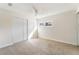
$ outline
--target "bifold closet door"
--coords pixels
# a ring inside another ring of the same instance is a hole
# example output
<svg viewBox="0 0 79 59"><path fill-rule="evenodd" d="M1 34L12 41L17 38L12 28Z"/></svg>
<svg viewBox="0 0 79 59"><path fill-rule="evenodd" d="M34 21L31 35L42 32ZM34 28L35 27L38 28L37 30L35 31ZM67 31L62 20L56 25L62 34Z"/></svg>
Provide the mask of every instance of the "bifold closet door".
<svg viewBox="0 0 79 59"><path fill-rule="evenodd" d="M5 11L1 11L0 9L1 13L0 11L0 48L5 47L12 44L12 38L11 33L12 23L12 19L11 21L12 16L6 12Z"/></svg>
<svg viewBox="0 0 79 59"><path fill-rule="evenodd" d="M25 19L18 17L14 17L13 20L12 25L13 23L12 28L12 34L13 40L12 38L13 42L14 43L15 43L25 40L27 40L27 22L24 21Z"/></svg>
<svg viewBox="0 0 79 59"><path fill-rule="evenodd" d="M77 14L77 37L78 35L77 40L77 44L79 47L79 14Z"/></svg>

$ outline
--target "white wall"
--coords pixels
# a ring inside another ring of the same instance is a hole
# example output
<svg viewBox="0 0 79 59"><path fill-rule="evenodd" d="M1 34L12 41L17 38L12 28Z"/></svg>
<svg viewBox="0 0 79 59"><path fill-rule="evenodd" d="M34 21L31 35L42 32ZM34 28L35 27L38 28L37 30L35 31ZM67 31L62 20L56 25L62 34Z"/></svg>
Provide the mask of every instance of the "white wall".
<svg viewBox="0 0 79 59"><path fill-rule="evenodd" d="M53 15L39 19L38 20L38 33L39 37L43 38L48 39L54 40L66 43L77 45L76 31L76 15L74 10L68 10L70 11L66 11L59 14ZM48 21L52 23L52 26L40 26L39 23L46 23L44 22Z"/></svg>

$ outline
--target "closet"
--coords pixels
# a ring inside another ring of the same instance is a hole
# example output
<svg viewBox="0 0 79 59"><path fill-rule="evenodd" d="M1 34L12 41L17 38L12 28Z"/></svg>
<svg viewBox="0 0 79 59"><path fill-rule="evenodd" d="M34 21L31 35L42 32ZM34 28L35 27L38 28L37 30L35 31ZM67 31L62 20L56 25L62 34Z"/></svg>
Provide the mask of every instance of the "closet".
<svg viewBox="0 0 79 59"><path fill-rule="evenodd" d="M24 40L27 40L27 19L22 17L20 17L18 13L10 12L12 11L4 10L0 9L0 48L8 46L18 42L20 42Z"/></svg>

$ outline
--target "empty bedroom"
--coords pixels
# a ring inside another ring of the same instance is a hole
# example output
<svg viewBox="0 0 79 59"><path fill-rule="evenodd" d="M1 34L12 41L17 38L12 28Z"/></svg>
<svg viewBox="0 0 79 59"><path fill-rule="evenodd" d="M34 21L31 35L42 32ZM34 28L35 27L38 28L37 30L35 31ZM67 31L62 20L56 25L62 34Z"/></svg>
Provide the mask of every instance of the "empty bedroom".
<svg viewBox="0 0 79 59"><path fill-rule="evenodd" d="M0 3L0 55L79 55L79 3Z"/></svg>

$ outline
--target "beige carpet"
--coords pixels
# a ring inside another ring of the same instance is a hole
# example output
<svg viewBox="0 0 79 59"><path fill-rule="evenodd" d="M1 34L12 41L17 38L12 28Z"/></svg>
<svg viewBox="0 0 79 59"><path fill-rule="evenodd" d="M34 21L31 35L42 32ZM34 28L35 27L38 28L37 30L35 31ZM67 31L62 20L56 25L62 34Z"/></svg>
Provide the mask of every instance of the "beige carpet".
<svg viewBox="0 0 79 59"><path fill-rule="evenodd" d="M20 42L15 44L11 46L10 46L0 49L0 55L72 55L73 54L74 55L79 54L79 47L68 44L58 42L50 40L40 39L31 39L29 40Z"/></svg>

